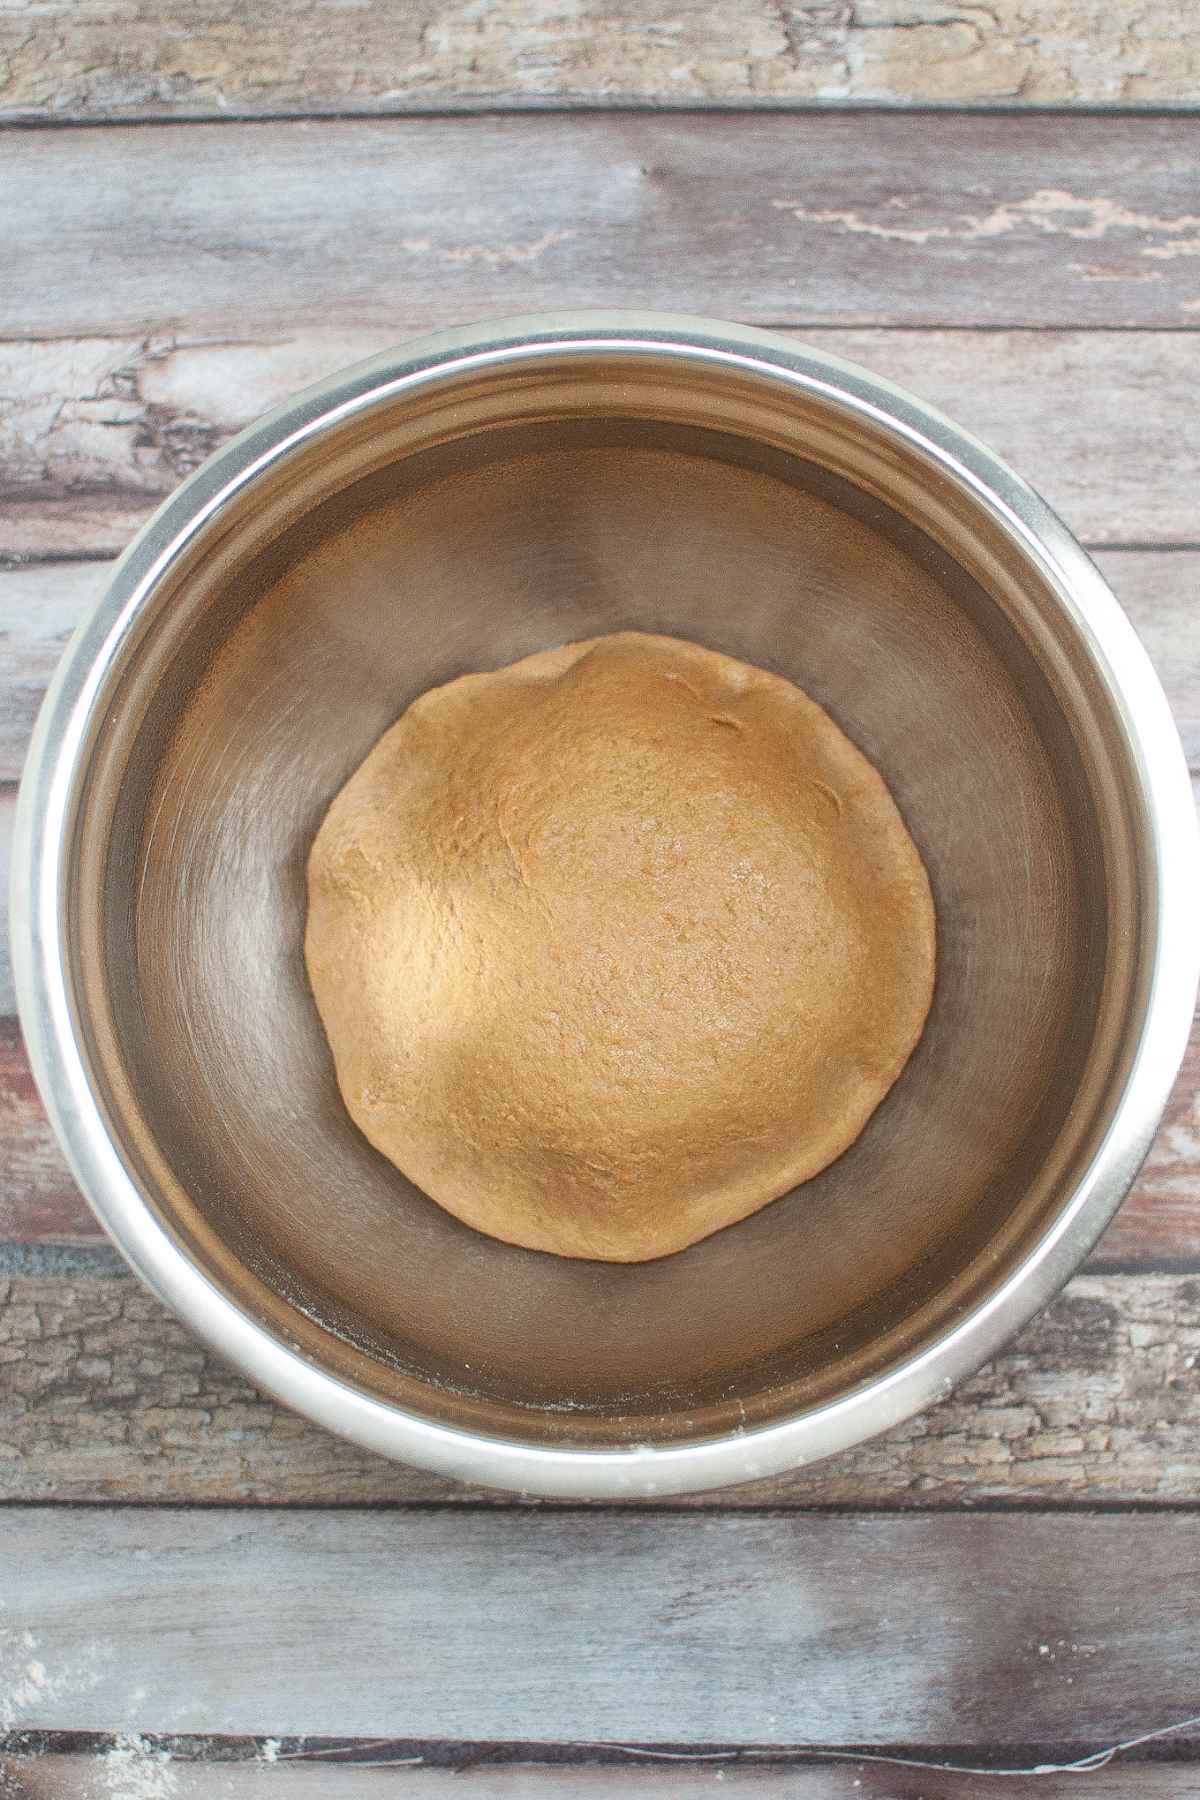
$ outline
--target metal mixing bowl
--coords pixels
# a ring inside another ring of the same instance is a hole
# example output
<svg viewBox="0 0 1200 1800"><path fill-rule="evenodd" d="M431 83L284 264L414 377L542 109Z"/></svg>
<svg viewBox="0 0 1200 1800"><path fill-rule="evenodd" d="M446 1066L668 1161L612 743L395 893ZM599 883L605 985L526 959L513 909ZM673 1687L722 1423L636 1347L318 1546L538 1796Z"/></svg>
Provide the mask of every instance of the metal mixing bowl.
<svg viewBox="0 0 1200 1800"><path fill-rule="evenodd" d="M15 937L22 1017L39 1086L83 1190L140 1275L212 1344L286 1403L371 1448L481 1483L573 1497L684 1491L765 1475L852 1445L945 1393L1045 1302L1092 1246L1142 1161L1185 1044L1197 974L1195 825L1180 744L1147 657L1095 568L1037 496L974 440L890 384L781 336L693 319L592 312L523 319L427 339L315 387L216 454L164 505L119 564L107 595L70 646L42 713L22 790L15 867ZM631 626L691 638L796 679L884 772L930 871L940 921L937 996L919 1050L857 1143L821 1176L748 1220L664 1261L621 1267L537 1255L476 1235L415 1190L356 1133L341 1104L302 962L305 856L326 804L380 733L428 686L572 639Z"/></svg>

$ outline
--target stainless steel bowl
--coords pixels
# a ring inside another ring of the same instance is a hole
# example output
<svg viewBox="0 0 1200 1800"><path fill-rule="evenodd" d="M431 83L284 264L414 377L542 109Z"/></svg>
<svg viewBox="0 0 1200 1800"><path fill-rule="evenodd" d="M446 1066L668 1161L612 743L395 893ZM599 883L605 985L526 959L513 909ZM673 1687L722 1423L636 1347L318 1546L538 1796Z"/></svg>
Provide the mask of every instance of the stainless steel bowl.
<svg viewBox="0 0 1200 1800"><path fill-rule="evenodd" d="M107 595L68 650L40 719L20 800L13 914L22 1018L42 1094L85 1193L140 1275L214 1346L284 1401L370 1448L477 1482L567 1497L678 1492L764 1475L826 1455L912 1414L990 1354L1064 1282L1110 1218L1145 1154L1185 1043L1197 977L1197 846L1185 765L1162 693L1134 634L1093 565L1039 499L975 440L888 383L780 336L695 319L591 312L521 319L429 338L315 387L220 451L164 505L119 564ZM821 1176L744 1223L668 1260L626 1267L558 1260L486 1240L441 1212L369 1148L343 1111L301 961L305 855L325 805L377 736L423 688L570 639L631 626L686 636L791 676L818 698L884 773L930 868L940 920L938 993L919 1051L856 1145Z"/></svg>

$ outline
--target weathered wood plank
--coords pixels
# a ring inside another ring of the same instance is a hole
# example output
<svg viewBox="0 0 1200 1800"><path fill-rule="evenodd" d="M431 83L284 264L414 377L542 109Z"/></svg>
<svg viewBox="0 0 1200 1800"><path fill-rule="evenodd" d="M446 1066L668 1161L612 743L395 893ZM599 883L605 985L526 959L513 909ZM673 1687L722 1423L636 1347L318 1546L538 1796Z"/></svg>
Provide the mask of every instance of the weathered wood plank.
<svg viewBox="0 0 1200 1800"><path fill-rule="evenodd" d="M406 1512L193 1510L182 1523L170 1509L15 1509L6 1516L5 1624L12 1723L33 1727L370 1736L470 1737L549 1741L1013 1744L1106 1742L1195 1712L1194 1588L1200 1577L1200 1518L1193 1515L721 1515L444 1510Z"/></svg>
<svg viewBox="0 0 1200 1800"><path fill-rule="evenodd" d="M7 913L7 907L3 904L9 893L16 790L12 787L0 787L0 909L0 976L0 1018L11 1016L16 1011L16 1004Z"/></svg>
<svg viewBox="0 0 1200 1800"><path fill-rule="evenodd" d="M50 1754L0 1757L0 1792L11 1792L14 1800L133 1800L378 1800L388 1775L416 1800L545 1800L775 1800L931 1800L981 1800L983 1778L976 1773L947 1773L943 1762L922 1770L896 1762L775 1763L709 1754L629 1757L628 1763L593 1766L534 1765L522 1760L496 1767L465 1756L463 1768L413 1765L404 1745L363 1747L364 1764L296 1760L289 1746L272 1738L245 1760L183 1758L145 1735L127 1731L96 1756ZM1087 1775L1084 1800L1200 1800L1200 1771L1193 1766L1124 1762ZM1079 1773L1012 1775L985 1782L988 1793L1001 1788L1006 1800L1082 1800Z"/></svg>
<svg viewBox="0 0 1200 1800"><path fill-rule="evenodd" d="M413 321L453 321L534 306L637 304L724 314L761 322L928 325L1195 325L1200 224L1195 179L1200 117L914 114L882 111L858 115L741 112L313 121L4 133L0 145L7 228L23 255L0 276L0 332L5 338L153 330L270 335L317 316L332 326L369 326L401 336Z"/></svg>
<svg viewBox="0 0 1200 1800"><path fill-rule="evenodd" d="M32 726L50 676L71 631L102 594L112 573L111 562L40 563L0 570L0 782L18 780ZM1200 551L1101 551L1096 560L1150 651L1172 707L1191 765L1200 770ZM0 794L0 845L3 841L5 802ZM0 1013L11 1010L0 987Z"/></svg>
<svg viewBox="0 0 1200 1800"><path fill-rule="evenodd" d="M123 549L147 516L146 500L136 501L107 490L70 490L66 497L32 489L0 496L0 570L27 559L73 558L81 553L111 557Z"/></svg>
<svg viewBox="0 0 1200 1800"><path fill-rule="evenodd" d="M1200 95L1200 46L1188 0L1149 0L1135 15L1097 0L1000 0L952 6L925 0L862 0L856 5L771 4L771 0L607 0L554 9L519 0L482 8L457 0L393 0L338 8L334 30L295 0L231 9L216 0L131 1L80 8L53 1L0 14L0 119L195 116L240 112L363 111L505 103L853 100L896 102L1188 102Z"/></svg>
<svg viewBox="0 0 1200 1800"><path fill-rule="evenodd" d="M75 1185L43 1111L16 1022L11 1016L0 1021L0 1241L87 1243L98 1241L103 1235ZM3 935L7 955L7 930Z"/></svg>
<svg viewBox="0 0 1200 1800"><path fill-rule="evenodd" d="M1200 1014L1194 1019L1190 1043L1149 1156L1129 1197L1101 1239L1096 1252L1098 1259L1148 1263L1193 1262L1200 1256Z"/></svg>
<svg viewBox="0 0 1200 1800"><path fill-rule="evenodd" d="M1126 553L1098 552L1096 560L1136 628L1150 654L1163 685L1181 736L1191 770L1200 773L1200 552L1183 552L1162 556L1134 552Z"/></svg>
<svg viewBox="0 0 1200 1800"><path fill-rule="evenodd" d="M237 429L309 382L393 344L425 316L382 329L284 331L277 341L196 344L169 337L45 341L0 345L0 498L0 557L115 552L134 528L198 461ZM907 331L810 328L797 336L864 365L926 397L990 443L1043 492L1081 538L1093 544L1197 543L1196 474L1200 466L1200 415L1191 401L1200 381L1200 333Z"/></svg>
<svg viewBox="0 0 1200 1800"><path fill-rule="evenodd" d="M50 678L73 629L101 596L113 569L110 562L59 562L0 570L0 783L18 780L33 724Z"/></svg>
<svg viewBox="0 0 1200 1800"><path fill-rule="evenodd" d="M0 1275L0 1501L148 1501L390 1504L503 1498L381 1460L286 1413L214 1357L127 1274ZM867 1445L794 1474L723 1491L721 1503L733 1506L939 1507L992 1502L1194 1504L1200 1490L1200 1285L1195 1277L1083 1275L1004 1353L944 1403ZM667 1502L672 1510L705 1500Z"/></svg>

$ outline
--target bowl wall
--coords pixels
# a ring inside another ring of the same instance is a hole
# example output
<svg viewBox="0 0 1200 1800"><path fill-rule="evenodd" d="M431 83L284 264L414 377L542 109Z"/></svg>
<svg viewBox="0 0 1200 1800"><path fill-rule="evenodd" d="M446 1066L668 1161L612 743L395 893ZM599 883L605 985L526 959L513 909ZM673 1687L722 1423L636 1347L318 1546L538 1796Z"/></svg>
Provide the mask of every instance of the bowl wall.
<svg viewBox="0 0 1200 1800"><path fill-rule="evenodd" d="M1141 746L1085 609L1065 604L1062 569L899 418L750 354L584 337L541 356L454 361L419 383L387 382L277 451L161 559L110 643L79 742L64 867L66 980L91 1091L146 1210L191 1269L264 1334L383 1408L448 1430L542 1450L625 1451L638 1444L694 1449L835 1408L933 1351L1042 1255L1089 1182L1143 1049L1159 950L1160 866ZM630 627L687 637L789 676L819 700L884 774L927 864L938 909L936 1000L917 1053L856 1144L820 1176L758 1214L677 1256L634 1267L567 1261L498 1244L446 1216L370 1148L345 1115L302 964L305 856L329 799L406 704L430 685L578 637ZM1056 1279L1088 1248L1144 1150L1152 1120L1144 1103L1100 1201L1075 1226ZM880 1403L875 1425L912 1407Z"/></svg>

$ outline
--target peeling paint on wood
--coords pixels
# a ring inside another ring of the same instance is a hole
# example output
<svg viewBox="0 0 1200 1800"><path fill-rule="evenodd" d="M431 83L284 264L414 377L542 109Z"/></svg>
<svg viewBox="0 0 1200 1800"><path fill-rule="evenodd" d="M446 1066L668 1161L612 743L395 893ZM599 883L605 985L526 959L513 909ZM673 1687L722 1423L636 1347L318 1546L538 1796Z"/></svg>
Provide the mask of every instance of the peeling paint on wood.
<svg viewBox="0 0 1200 1800"><path fill-rule="evenodd" d="M275 0L250 8L232 8L221 0L99 2L85 10L51 0L37 7L0 10L0 118L215 116L236 112L386 111L418 106L592 102L781 101L1185 103L1200 95L1200 41L1189 0L1147 0L1133 13L1106 0L991 0L950 5L941 0L714 0L585 0L573 7L509 0L481 7L469 0L353 0L334 9L306 0Z"/></svg>
<svg viewBox="0 0 1200 1800"><path fill-rule="evenodd" d="M173 338L44 341L0 347L0 497L0 557L116 552L166 493L225 437L310 382L391 345L403 329L303 330L263 342L190 343ZM813 328L795 336L856 361L925 397L986 440L1044 493L1081 538L1094 544L1196 542L1196 473L1200 465L1200 410L1192 403L1200 378L1200 333L910 331Z"/></svg>
<svg viewBox="0 0 1200 1800"><path fill-rule="evenodd" d="M89 128L0 134L0 185L6 190L7 228L37 280L0 280L0 337L287 334L306 321L403 337L410 326L562 305L652 306L766 323L935 326L1189 326L1200 302L1200 217L1195 179L1200 117L913 114L721 114L601 114ZM99 428L122 428L121 394L86 389L62 428L86 462Z"/></svg>
<svg viewBox="0 0 1200 1800"><path fill-rule="evenodd" d="M378 1503L507 1499L379 1459L284 1411L210 1353L129 1275L0 1275L0 1501L130 1500L167 1502ZM1200 1490L1200 1281L1194 1276L1083 1275L1001 1355L941 1404L861 1447L800 1472L721 1492L728 1506L941 1507L1002 1501L1191 1504ZM666 1502L667 1510L711 1504L711 1495Z"/></svg>

